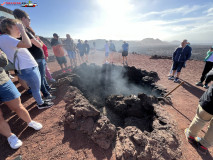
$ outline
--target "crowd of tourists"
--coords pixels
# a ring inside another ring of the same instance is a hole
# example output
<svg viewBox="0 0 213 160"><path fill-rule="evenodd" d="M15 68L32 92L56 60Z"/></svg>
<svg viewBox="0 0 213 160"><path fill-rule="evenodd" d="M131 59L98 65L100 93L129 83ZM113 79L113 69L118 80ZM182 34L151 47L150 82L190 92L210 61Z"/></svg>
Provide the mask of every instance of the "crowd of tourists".
<svg viewBox="0 0 213 160"><path fill-rule="evenodd" d="M28 126L34 128L35 130L39 130L43 127L41 123L32 120L29 113L21 103L20 93L10 78L12 78L9 72L12 71L16 74L20 83L29 94L32 94L37 104L37 109L44 109L52 107L55 104L51 101L56 98L56 97L51 94L57 89L50 87L49 82L55 82L55 79L53 78L47 65L48 55L48 51L47 47L37 35L30 25L31 19L27 13L19 9L15 9L13 12L15 19L6 18L1 21L0 26L1 35L0 36L0 101L6 104L11 110L15 111L20 118L27 123ZM208 84L213 80L213 45L207 53L207 57L205 59L205 66L200 81L196 83L197 86L201 86L208 89L202 96L199 103L196 115L189 127L185 130L185 134L189 142L198 146L198 151L205 154L209 147L213 145L213 84L209 88ZM88 62L88 56L90 52L90 46L87 40L84 41L79 39L77 45L68 33L65 40L60 40L58 34L54 33L50 43L57 61L61 68L62 72L69 72L79 64ZM190 44L187 40L183 40L181 44L174 52L172 58L173 62L168 80L174 80L174 82L180 82L180 74L183 67L186 67L186 62L190 59L192 51ZM0 108L0 133L6 137L11 148L16 149L22 145L22 141L12 132L8 123L4 120L2 112ZM104 46L105 52L105 58L104 63L109 64L114 64L114 56L117 51L114 43L111 40L106 42ZM123 65L128 65L127 57L129 49L129 45L125 40L122 46ZM207 122L210 123L209 128L203 138L197 137L198 133ZM68 55L70 62L70 68L67 64L66 54ZM96 43L93 42L94 54L96 51Z"/></svg>

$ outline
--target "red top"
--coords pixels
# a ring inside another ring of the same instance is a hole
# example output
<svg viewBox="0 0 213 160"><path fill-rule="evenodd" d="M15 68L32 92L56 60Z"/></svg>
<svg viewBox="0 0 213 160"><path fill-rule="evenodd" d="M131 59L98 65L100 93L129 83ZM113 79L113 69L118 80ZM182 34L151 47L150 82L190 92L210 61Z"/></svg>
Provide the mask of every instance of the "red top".
<svg viewBox="0 0 213 160"><path fill-rule="evenodd" d="M44 52L45 58L49 57L48 56L48 50L46 45L44 43L42 48Z"/></svg>

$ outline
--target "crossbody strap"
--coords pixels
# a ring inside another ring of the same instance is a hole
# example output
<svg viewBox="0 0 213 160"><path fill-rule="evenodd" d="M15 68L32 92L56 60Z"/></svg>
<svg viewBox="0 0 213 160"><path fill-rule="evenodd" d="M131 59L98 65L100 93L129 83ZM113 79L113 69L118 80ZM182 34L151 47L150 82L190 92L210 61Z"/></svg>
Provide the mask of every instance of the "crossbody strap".
<svg viewBox="0 0 213 160"><path fill-rule="evenodd" d="M17 71L21 74L20 68L19 61L17 53L18 53L18 49L16 49L14 56L13 63L15 68L15 66L16 58L18 63L17 65L18 69L17 67Z"/></svg>

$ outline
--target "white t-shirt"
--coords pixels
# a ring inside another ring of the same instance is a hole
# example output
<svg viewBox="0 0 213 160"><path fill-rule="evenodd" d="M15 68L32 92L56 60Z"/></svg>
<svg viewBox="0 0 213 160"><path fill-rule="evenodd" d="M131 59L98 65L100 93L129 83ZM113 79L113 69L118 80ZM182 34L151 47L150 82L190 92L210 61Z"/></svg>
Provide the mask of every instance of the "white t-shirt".
<svg viewBox="0 0 213 160"><path fill-rule="evenodd" d="M5 54L6 54L9 61L13 63L14 55L17 49L18 49L17 56L15 63L15 67L18 71L18 63L19 61L19 64L20 70L34 67L38 65L34 58L28 50L29 49L23 48L17 48L17 44L21 41L9 35L1 35L0 38L0 47ZM18 60L17 59L18 57Z"/></svg>

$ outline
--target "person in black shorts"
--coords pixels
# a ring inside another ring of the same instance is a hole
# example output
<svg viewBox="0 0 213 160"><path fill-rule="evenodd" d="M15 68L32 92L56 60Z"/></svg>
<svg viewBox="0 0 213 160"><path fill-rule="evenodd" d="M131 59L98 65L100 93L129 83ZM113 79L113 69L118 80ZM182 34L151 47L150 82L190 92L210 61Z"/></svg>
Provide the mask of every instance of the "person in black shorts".
<svg viewBox="0 0 213 160"><path fill-rule="evenodd" d="M124 64L128 65L127 60L128 53L129 47L129 45L125 40L122 46L122 52L123 62L123 66ZM125 60L125 64L124 62Z"/></svg>

